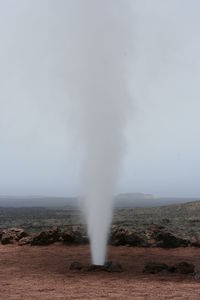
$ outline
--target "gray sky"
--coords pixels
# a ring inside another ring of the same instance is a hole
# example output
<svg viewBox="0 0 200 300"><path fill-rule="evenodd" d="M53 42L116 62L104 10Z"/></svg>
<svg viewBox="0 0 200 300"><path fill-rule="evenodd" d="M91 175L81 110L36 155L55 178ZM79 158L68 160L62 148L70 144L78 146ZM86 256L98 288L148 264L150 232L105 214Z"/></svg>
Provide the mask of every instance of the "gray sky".
<svg viewBox="0 0 200 300"><path fill-rule="evenodd" d="M81 0L72 1L34 0L0 0L0 194L18 195L27 194L56 195L67 195L78 194L80 189L80 174L82 151L79 133L75 126L78 121L77 107L69 99L65 82L67 68L72 67L67 52L74 37L74 30L77 26L81 10ZM200 196L200 138L200 83L200 2L196 0L137 0L132 2L132 17L134 52L130 61L131 74L129 80L132 102L126 134L127 138L126 154L119 184L119 192L143 192L169 196ZM122 5L126 5L126 1L115 1Z"/></svg>

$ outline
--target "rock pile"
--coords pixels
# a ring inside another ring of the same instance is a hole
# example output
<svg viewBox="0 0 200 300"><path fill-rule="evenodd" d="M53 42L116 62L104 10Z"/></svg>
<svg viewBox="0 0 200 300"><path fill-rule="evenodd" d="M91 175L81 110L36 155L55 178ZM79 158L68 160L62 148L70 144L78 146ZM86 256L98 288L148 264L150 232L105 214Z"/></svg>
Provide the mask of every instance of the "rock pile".
<svg viewBox="0 0 200 300"><path fill-rule="evenodd" d="M145 237L146 236L139 235L130 229L131 228L123 227L113 226L111 232L110 240L110 244L115 245L113 246L126 245L142 247L146 247L147 245L147 241Z"/></svg>
<svg viewBox="0 0 200 300"><path fill-rule="evenodd" d="M194 274L195 270L195 266L193 264L183 261L171 266L166 265L168 264L157 262L148 262L145 266L143 271L144 273L153 274L159 273L165 271L172 272L170 273L188 274Z"/></svg>
<svg viewBox="0 0 200 300"><path fill-rule="evenodd" d="M64 230L61 234L61 240L66 244L85 244L89 243L89 240L88 240L86 231L80 226L70 226Z"/></svg>
<svg viewBox="0 0 200 300"><path fill-rule="evenodd" d="M104 263L106 264L102 265L93 265L85 266L80 263L80 262L75 261L73 262L72 262L69 269L72 270L87 272L99 272L104 271L113 273L116 272L116 273L123 272L123 269L121 265L117 262L109 261Z"/></svg>
<svg viewBox="0 0 200 300"><path fill-rule="evenodd" d="M150 274L154 274L167 270L168 272L168 268L169 268L167 264L158 262L148 262L145 266L143 272L146 273Z"/></svg>
<svg viewBox="0 0 200 300"><path fill-rule="evenodd" d="M166 228L163 226L152 226L147 230L147 234L150 234L152 240L155 241L153 245L154 246L164 248L174 248L188 246L190 242L189 240L183 239L179 237L174 233L170 231Z"/></svg>
<svg viewBox="0 0 200 300"><path fill-rule="evenodd" d="M30 242L31 245L48 245L56 242L59 241L60 237L60 231L56 226L54 227L50 228L52 229L45 230L36 235L33 236Z"/></svg>
<svg viewBox="0 0 200 300"><path fill-rule="evenodd" d="M158 226L154 225L150 227L146 230L142 232L136 232L132 229L128 227L114 225L116 226L112 226L110 235L109 244L116 246L125 245L129 246L142 247L150 247L173 248L189 246L189 245L193 246L200 247L200 235L196 234L196 236L190 240L184 239L178 236L173 232L163 226ZM57 242L61 242L65 244L86 244L89 242L85 228L81 226L69 226L61 230L55 226L51 228L44 230L37 234L30 235L20 228L13 228L2 230L0 232L0 237L2 244L9 244L18 242L22 246L27 244L34 245L48 245Z"/></svg>
<svg viewBox="0 0 200 300"><path fill-rule="evenodd" d="M129 228L125 227L112 226L110 241L111 244L116 246L121 245L125 245L141 247L152 247L171 248L175 248L179 247L188 246L190 243L190 241L179 237L174 233L168 230L166 227L162 226L157 226L155 225L150 227L145 231L138 234Z"/></svg>
<svg viewBox="0 0 200 300"><path fill-rule="evenodd" d="M1 243L5 245L6 244L11 244L15 243L21 239L28 236L28 235L23 229L19 228L12 228L8 229L2 230L1 235Z"/></svg>

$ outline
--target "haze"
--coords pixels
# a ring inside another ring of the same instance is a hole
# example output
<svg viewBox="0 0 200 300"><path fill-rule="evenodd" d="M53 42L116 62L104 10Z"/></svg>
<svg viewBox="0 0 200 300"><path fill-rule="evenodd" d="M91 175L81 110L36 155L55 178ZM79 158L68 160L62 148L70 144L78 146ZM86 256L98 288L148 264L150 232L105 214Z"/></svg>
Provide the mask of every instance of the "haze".
<svg viewBox="0 0 200 300"><path fill-rule="evenodd" d="M75 105L70 99L65 81L66 76L69 76L67 70L72 68L71 61L67 55L69 47L74 38L74 32L81 13L81 0L75 1L4 0L0 0L0 194L15 195L75 195L80 193L80 173L82 162L82 148L81 137L76 125L79 119ZM134 51L130 63L132 73L129 79L132 101L127 129L126 153L118 187L119 192L134 192L139 191L156 195L187 197L195 197L200 195L199 177L200 173L200 121L199 117L200 107L200 37L200 4L198 0L173 0L165 1L159 0L145 1L132 1L132 18ZM123 5L124 1L119 1L119 5Z"/></svg>

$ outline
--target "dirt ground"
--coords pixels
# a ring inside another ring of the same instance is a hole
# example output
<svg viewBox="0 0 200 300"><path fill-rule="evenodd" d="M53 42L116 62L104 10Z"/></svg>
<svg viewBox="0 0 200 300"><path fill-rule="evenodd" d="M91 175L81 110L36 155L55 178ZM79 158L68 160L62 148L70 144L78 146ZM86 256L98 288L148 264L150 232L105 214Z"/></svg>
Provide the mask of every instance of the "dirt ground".
<svg viewBox="0 0 200 300"><path fill-rule="evenodd" d="M162 274L151 275L143 274L142 270L146 262L153 261L164 262L168 264L172 264L183 260L194 263L198 270L200 267L200 249L194 248L180 248L172 250L165 250L157 248L148 249L142 248L120 247L109 247L108 254L108 259L120 262L124 269L124 273L91 272L69 271L70 263L75 260L84 263L89 263L90 259L89 246L65 246L58 244L49 246L23 246L23 247L11 245L6 246L0 245L0 300L12 299L35 300L41 299L43 300L64 299L118 299L122 300L133 299L200 299L200 281L196 281L189 275Z"/></svg>

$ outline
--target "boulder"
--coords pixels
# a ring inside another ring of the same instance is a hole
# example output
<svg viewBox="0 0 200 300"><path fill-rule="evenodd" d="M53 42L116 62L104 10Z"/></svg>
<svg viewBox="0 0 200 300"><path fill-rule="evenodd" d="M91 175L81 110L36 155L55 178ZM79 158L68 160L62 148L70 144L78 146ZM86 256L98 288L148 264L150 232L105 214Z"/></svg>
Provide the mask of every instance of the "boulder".
<svg viewBox="0 0 200 300"><path fill-rule="evenodd" d="M2 231L1 242L3 244L12 244L20 240L21 238L29 236L28 235L23 229L19 228L9 228L11 229L6 229Z"/></svg>
<svg viewBox="0 0 200 300"><path fill-rule="evenodd" d="M168 264L157 262L150 262L146 264L143 271L144 273L155 274L163 271L167 271L172 273L187 274L195 274L195 266L192 264L184 261L182 262L181 262L171 266L166 265Z"/></svg>
<svg viewBox="0 0 200 300"><path fill-rule="evenodd" d="M69 269L72 270L80 270L84 267L83 266L80 262L75 261L73 262L72 262Z"/></svg>
<svg viewBox="0 0 200 300"><path fill-rule="evenodd" d="M120 263L111 261L107 262L104 264L104 266L106 271L109 272L123 272L123 269Z"/></svg>
<svg viewBox="0 0 200 300"><path fill-rule="evenodd" d="M168 248L166 249L173 248L182 247L186 246L190 244L190 241L179 237L169 230L163 226L151 226L147 231L147 235L149 235L151 240L154 240L155 242L156 243L151 245L163 248Z"/></svg>
<svg viewBox="0 0 200 300"><path fill-rule="evenodd" d="M191 263L189 263L184 261L179 263L178 263L170 267L169 270L170 272L182 274L193 274L195 270L195 266Z"/></svg>
<svg viewBox="0 0 200 300"><path fill-rule="evenodd" d="M145 240L144 236L137 234L129 228L125 227L123 227L113 226L111 231L110 242L113 245L117 246L122 245L126 245L142 247L147 246L147 240Z"/></svg>
<svg viewBox="0 0 200 300"><path fill-rule="evenodd" d="M88 265L83 265L79 262L75 261L73 262L72 262L69 269L72 270L74 270L86 272L105 272L122 272L123 270L122 266L117 262L108 261L103 265L94 265L94 264L87 266Z"/></svg>
<svg viewBox="0 0 200 300"><path fill-rule="evenodd" d="M168 265L164 263L156 262L148 262L145 266L143 272L146 273L151 274L155 274L163 271L167 271L168 269Z"/></svg>
<svg viewBox="0 0 200 300"><path fill-rule="evenodd" d="M197 233L191 238L190 242L192 247L193 246L196 247L200 247L200 234L198 233Z"/></svg>
<svg viewBox="0 0 200 300"><path fill-rule="evenodd" d="M33 237L31 236L26 236L28 237L24 237L19 240L18 243L20 246L27 245L27 244L31 244Z"/></svg>
<svg viewBox="0 0 200 300"><path fill-rule="evenodd" d="M122 268L121 264L117 263L119 262L108 261L107 263L106 261L104 265L90 265L88 269L86 270L89 271L104 271L113 273L114 272L116 273L123 272L123 268Z"/></svg>
<svg viewBox="0 0 200 300"><path fill-rule="evenodd" d="M60 240L60 236L61 234L59 228L55 226L50 229L46 230L45 230L34 236L33 236L31 241L30 242L31 245L48 245L56 242Z"/></svg>
<svg viewBox="0 0 200 300"><path fill-rule="evenodd" d="M86 233L82 227L78 226L70 226L66 228L65 229L61 235L61 240L66 244L88 244L89 241L88 240Z"/></svg>
<svg viewBox="0 0 200 300"><path fill-rule="evenodd" d="M87 268L84 270L89 271L106 271L106 269L104 265L95 265L93 264L91 265Z"/></svg>

